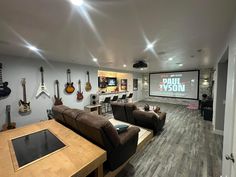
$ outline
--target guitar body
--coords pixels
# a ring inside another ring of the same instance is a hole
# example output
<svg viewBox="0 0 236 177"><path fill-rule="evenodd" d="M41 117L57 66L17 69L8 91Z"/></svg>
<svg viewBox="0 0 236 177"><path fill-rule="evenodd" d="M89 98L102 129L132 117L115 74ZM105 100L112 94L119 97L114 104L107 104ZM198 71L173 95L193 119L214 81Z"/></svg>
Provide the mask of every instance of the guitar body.
<svg viewBox="0 0 236 177"><path fill-rule="evenodd" d="M62 98L58 98L55 94L54 96L54 100L55 99L54 105L62 105L63 103L62 102Z"/></svg>
<svg viewBox="0 0 236 177"><path fill-rule="evenodd" d="M31 111L30 106L30 102L28 102L28 103L21 100L19 102L20 107L19 108L19 112L22 113L30 112Z"/></svg>
<svg viewBox="0 0 236 177"><path fill-rule="evenodd" d="M4 82L4 84L3 82L1 87L0 85L0 97L6 97L7 96L11 93L11 89L6 86L8 86L8 82Z"/></svg>
<svg viewBox="0 0 236 177"><path fill-rule="evenodd" d="M2 127L2 131L10 130L11 129L15 129L16 128L16 124L17 123L13 122L11 123L8 125L9 124L4 124Z"/></svg>
<svg viewBox="0 0 236 177"><path fill-rule="evenodd" d="M70 94L74 92L75 89L73 85L73 82L69 83L68 84L67 82L66 87L65 89L66 93Z"/></svg>
<svg viewBox="0 0 236 177"><path fill-rule="evenodd" d="M87 92L91 90L92 88L91 83L89 82L87 82L85 88L85 89Z"/></svg>
<svg viewBox="0 0 236 177"><path fill-rule="evenodd" d="M78 91L77 94L77 100L80 100L78 101L83 100L83 92Z"/></svg>

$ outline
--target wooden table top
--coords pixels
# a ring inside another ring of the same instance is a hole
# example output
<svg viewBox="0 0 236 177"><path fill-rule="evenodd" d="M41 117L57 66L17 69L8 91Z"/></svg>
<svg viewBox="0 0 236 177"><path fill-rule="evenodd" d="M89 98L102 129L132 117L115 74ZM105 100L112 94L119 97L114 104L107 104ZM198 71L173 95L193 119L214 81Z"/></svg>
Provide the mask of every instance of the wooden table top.
<svg viewBox="0 0 236 177"><path fill-rule="evenodd" d="M106 159L106 151L93 144L87 140L54 120L49 120L38 123L3 132L0 133L0 176L3 177L58 177L81 176L86 176L104 163ZM11 147L11 139L39 131L44 129L48 129L62 141L67 146L40 159L33 162L17 170L14 165L14 157L14 151Z"/></svg>

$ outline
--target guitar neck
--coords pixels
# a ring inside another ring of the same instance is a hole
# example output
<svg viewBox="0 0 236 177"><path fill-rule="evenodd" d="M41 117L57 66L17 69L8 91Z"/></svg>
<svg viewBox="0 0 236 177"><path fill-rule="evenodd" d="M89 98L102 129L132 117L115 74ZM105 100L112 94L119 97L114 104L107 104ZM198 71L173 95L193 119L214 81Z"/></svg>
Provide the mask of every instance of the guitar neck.
<svg viewBox="0 0 236 177"><path fill-rule="evenodd" d="M71 83L71 77L70 73L68 73L67 78L68 83Z"/></svg>
<svg viewBox="0 0 236 177"><path fill-rule="evenodd" d="M11 123L11 120L10 111L8 111L7 116L7 121L8 127Z"/></svg>
<svg viewBox="0 0 236 177"><path fill-rule="evenodd" d="M0 68L0 84L1 86L3 82L2 77L2 68Z"/></svg>
<svg viewBox="0 0 236 177"><path fill-rule="evenodd" d="M90 84L90 79L89 72L87 73L88 77L88 81Z"/></svg>
<svg viewBox="0 0 236 177"><path fill-rule="evenodd" d="M41 71L41 85L44 85L44 78L43 71Z"/></svg>
<svg viewBox="0 0 236 177"><path fill-rule="evenodd" d="M59 89L59 84L57 82L56 86L57 84L57 98L60 98Z"/></svg>
<svg viewBox="0 0 236 177"><path fill-rule="evenodd" d="M27 86L23 85L23 100L26 104L27 101L26 94L26 87Z"/></svg>

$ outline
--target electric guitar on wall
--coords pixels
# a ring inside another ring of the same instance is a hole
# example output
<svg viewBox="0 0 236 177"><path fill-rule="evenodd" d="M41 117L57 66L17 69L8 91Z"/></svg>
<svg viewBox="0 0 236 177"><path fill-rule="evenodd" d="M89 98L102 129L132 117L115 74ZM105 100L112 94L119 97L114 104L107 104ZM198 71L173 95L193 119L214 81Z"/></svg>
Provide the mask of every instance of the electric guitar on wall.
<svg viewBox="0 0 236 177"><path fill-rule="evenodd" d="M44 72L43 67L40 67L41 77L41 83L39 87L37 92L36 97L37 98L42 94L44 93L45 94L49 97L50 97L50 95L45 85L44 81L44 77L43 72Z"/></svg>
<svg viewBox="0 0 236 177"><path fill-rule="evenodd" d="M4 131L16 128L16 123L15 122L11 122L10 109L10 105L7 105L6 107L7 119L7 123L3 125L2 130L3 131Z"/></svg>
<svg viewBox="0 0 236 177"><path fill-rule="evenodd" d="M67 81L66 88L65 89L66 93L70 94L74 92L75 89L73 85L73 82L71 82L71 74L70 76L71 72L70 69L67 69Z"/></svg>
<svg viewBox="0 0 236 177"><path fill-rule="evenodd" d="M7 96L11 93L11 89L8 87L6 86L8 86L8 82L3 82L2 77L2 63L0 63L0 99L2 97L6 97Z"/></svg>
<svg viewBox="0 0 236 177"><path fill-rule="evenodd" d="M90 81L89 71L87 71L88 81L89 82L86 82L85 90L87 91L87 92L91 90L92 88Z"/></svg>
<svg viewBox="0 0 236 177"><path fill-rule="evenodd" d="M22 83L23 91L23 100L20 100L19 103L20 108L19 106L19 112L22 113L26 113L31 111L30 106L30 102L27 102L26 95L26 80L24 77L21 82Z"/></svg>
<svg viewBox="0 0 236 177"><path fill-rule="evenodd" d="M78 101L83 100L83 92L81 92L81 82L79 79L78 84L78 86L79 88L77 92L77 100L80 100Z"/></svg>
<svg viewBox="0 0 236 177"><path fill-rule="evenodd" d="M60 98L59 91L59 81L57 80L54 82L56 83L57 91L57 95L58 96L54 95L55 100L54 105L62 105L63 103L62 102L62 98Z"/></svg>

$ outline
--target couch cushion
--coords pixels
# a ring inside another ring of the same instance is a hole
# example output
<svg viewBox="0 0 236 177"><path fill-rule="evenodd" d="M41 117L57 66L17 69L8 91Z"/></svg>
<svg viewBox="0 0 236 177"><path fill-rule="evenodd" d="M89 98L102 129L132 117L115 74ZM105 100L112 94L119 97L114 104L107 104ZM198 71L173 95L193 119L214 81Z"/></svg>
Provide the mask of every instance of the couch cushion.
<svg viewBox="0 0 236 177"><path fill-rule="evenodd" d="M135 124L135 120L133 115L133 111L138 109L136 105L132 103L129 103L125 104L126 117L128 122L132 124Z"/></svg>
<svg viewBox="0 0 236 177"><path fill-rule="evenodd" d="M55 119L59 122L63 123L64 125L65 121L63 115L64 111L71 109L70 108L66 106L62 105L56 105L58 106L53 106L52 109L53 115Z"/></svg>
<svg viewBox="0 0 236 177"><path fill-rule="evenodd" d="M128 122L127 117L126 119L125 104L123 103L111 103L112 110L114 118L121 121Z"/></svg>
<svg viewBox="0 0 236 177"><path fill-rule="evenodd" d="M105 118L101 116L93 115L94 114L85 113L87 114L83 114L78 118L76 119L79 130L82 135L96 144L101 147L109 151L110 150L111 150L118 146L120 142L118 134L113 125Z"/></svg>
<svg viewBox="0 0 236 177"><path fill-rule="evenodd" d="M75 120L78 118L83 114L85 114L85 111L77 109L68 109L63 112L64 120L67 126L68 126L77 131L78 129L77 123L79 123Z"/></svg>

